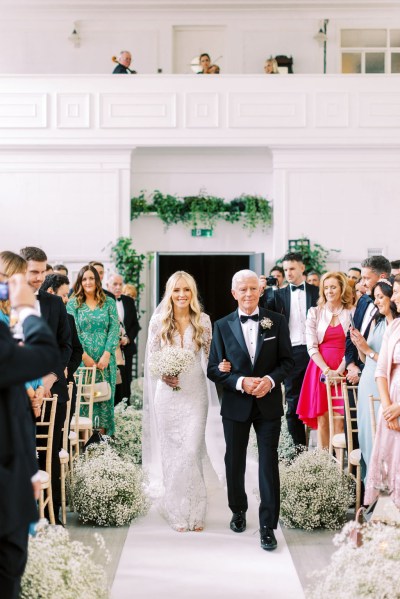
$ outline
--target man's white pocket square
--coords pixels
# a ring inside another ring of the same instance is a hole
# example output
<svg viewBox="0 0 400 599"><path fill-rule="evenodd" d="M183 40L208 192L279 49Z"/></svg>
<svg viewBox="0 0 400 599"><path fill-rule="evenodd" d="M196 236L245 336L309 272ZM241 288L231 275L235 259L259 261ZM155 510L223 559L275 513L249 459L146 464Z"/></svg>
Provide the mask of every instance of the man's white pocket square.
<svg viewBox="0 0 400 599"><path fill-rule="evenodd" d="M263 342L266 342L271 340L276 339L276 336L272 336L274 337L265 338Z"/></svg>

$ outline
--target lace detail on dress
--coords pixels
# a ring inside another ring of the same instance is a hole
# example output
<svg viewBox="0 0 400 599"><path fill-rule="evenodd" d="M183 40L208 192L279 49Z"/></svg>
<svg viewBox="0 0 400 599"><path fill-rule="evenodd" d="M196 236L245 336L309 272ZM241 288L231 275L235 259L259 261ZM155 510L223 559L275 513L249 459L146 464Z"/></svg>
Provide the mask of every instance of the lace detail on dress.
<svg viewBox="0 0 400 599"><path fill-rule="evenodd" d="M164 491L164 496L160 499L159 507L161 512L173 528L179 530L192 530L204 526L207 504L207 492L205 478L206 472L216 477L207 454L205 442L205 431L208 409L208 395L206 377L201 364L202 351L208 357L211 340L211 323L207 314L201 314L201 323L204 328L202 350L197 351L193 338L193 328L190 324L186 329L182 338L177 331L174 336L173 345L195 351L195 361L190 370L180 375L179 380L180 391L174 391L170 387L158 379L154 400L154 408L156 425L160 446ZM152 317L149 328L148 348L150 355L162 347L161 332L161 316L157 314Z"/></svg>

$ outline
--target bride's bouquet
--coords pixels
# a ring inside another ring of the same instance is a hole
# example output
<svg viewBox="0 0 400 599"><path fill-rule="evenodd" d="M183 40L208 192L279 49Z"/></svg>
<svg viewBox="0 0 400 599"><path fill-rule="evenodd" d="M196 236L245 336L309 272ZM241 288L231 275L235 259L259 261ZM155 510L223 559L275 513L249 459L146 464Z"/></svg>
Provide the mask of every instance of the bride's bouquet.
<svg viewBox="0 0 400 599"><path fill-rule="evenodd" d="M174 346L164 346L163 348L152 355L150 361L150 369L152 374L157 377L169 376L176 377L188 370L193 363L195 356L193 351ZM178 386L173 388L174 391L178 391L182 388Z"/></svg>

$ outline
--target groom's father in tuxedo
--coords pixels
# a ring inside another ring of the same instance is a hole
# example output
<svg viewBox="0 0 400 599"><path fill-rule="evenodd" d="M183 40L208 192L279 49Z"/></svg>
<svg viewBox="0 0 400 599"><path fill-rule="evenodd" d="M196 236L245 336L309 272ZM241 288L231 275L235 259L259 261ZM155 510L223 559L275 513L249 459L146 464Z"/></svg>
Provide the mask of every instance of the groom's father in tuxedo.
<svg viewBox="0 0 400 599"><path fill-rule="evenodd" d="M259 510L261 547L267 550L275 549L277 545L274 532L277 526L280 508L280 487L277 450L283 411L282 402L281 383L294 365L287 323L282 315L258 307L259 295L259 281L255 272L243 269L235 274L232 281L232 293L238 304L238 309L215 323L208 368L208 378L223 386L221 413L223 420L226 449L225 459L229 506L233 513L229 527L235 532L243 532L246 527L246 513L248 506L245 483L246 455L251 425L256 431L259 455L259 483L261 500ZM219 365L224 359L231 364L230 372L220 372Z"/></svg>

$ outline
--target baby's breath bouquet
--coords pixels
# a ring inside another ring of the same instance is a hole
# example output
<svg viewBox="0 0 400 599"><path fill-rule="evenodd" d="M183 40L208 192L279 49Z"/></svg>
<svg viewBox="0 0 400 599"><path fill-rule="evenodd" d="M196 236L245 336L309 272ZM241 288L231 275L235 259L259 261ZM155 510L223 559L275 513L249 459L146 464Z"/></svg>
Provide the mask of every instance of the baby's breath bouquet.
<svg viewBox="0 0 400 599"><path fill-rule="evenodd" d="M281 429L278 448L278 456L279 462L283 462L285 464L290 464L297 455L296 447L289 432L287 424L286 416L284 415L281 420ZM251 454L258 459L258 450L256 434L253 427L250 428L250 436L249 449Z"/></svg>
<svg viewBox="0 0 400 599"><path fill-rule="evenodd" d="M338 529L345 523L347 510L354 500L354 482L351 476L343 472L335 460L331 457L327 451L316 450L301 452L290 465L282 465L280 470L281 486L281 510L280 517L285 525L294 528L300 528L310 530L317 528Z"/></svg>
<svg viewBox="0 0 400 599"><path fill-rule="evenodd" d="M114 449L107 444L90 446L85 453L78 459L74 468L74 475L71 486L72 503L82 522L92 522L100 526L119 526L130 523L134 518L147 512L149 505L147 497L144 491L144 475L140 467L133 463L132 459L122 459Z"/></svg>
<svg viewBox="0 0 400 599"><path fill-rule="evenodd" d="M332 555L330 564L326 569L313 573L314 584L307 594L308 599L319 599L324 596L333 599L398 599L400 595L400 528L379 523L370 523L361 525L362 545L357 548L351 539L350 533L355 527L360 528L354 521L345 525L341 533L335 536L334 543L340 548Z"/></svg>
<svg viewBox="0 0 400 599"><path fill-rule="evenodd" d="M194 362L194 352L180 347L166 345L160 350L152 354L150 361L150 369L153 376L162 378L164 376L168 376L177 377L184 372L186 372ZM180 387L178 386L173 388L174 391L179 391Z"/></svg>
<svg viewBox="0 0 400 599"><path fill-rule="evenodd" d="M138 378L133 380L131 386L131 392L129 402L129 404L137 410L143 410L143 386L144 380L142 376Z"/></svg>
<svg viewBox="0 0 400 599"><path fill-rule="evenodd" d="M105 599L109 596L106 576L103 567L94 563L91 557L94 549L87 547L80 542L70 540L68 531L59 526L55 527L46 526L33 537L30 536L28 550L28 562L22 579L20 599L76 599L78 595L87 599Z"/></svg>
<svg viewBox="0 0 400 599"><path fill-rule="evenodd" d="M125 399L114 408L115 434L111 442L111 446L116 450L119 456L123 458L129 456L135 464L142 464L142 412L137 410L132 406L128 406Z"/></svg>

